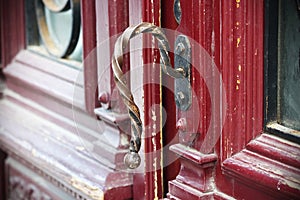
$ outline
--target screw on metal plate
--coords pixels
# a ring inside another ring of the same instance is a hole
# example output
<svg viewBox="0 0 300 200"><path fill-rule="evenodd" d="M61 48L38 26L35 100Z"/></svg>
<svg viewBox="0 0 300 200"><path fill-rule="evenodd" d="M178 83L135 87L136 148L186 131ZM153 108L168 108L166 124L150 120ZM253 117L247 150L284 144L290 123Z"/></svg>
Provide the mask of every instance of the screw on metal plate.
<svg viewBox="0 0 300 200"><path fill-rule="evenodd" d="M175 100L176 104L180 110L185 111L189 109L192 103L192 97L190 81L191 67L191 46L189 41L187 37L183 35L179 35L176 39L175 44L175 69L182 69L183 71L184 77L175 79Z"/></svg>

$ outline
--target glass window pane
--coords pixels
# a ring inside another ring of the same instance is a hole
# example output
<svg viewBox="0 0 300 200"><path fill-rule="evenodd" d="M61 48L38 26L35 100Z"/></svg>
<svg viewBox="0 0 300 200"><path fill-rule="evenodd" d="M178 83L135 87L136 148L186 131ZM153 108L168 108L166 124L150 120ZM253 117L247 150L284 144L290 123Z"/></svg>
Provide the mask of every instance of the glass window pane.
<svg viewBox="0 0 300 200"><path fill-rule="evenodd" d="M80 0L27 0L26 3L27 40L28 48L41 54L45 54L60 61L72 63L77 63L69 61L82 61L82 31L80 11Z"/></svg>
<svg viewBox="0 0 300 200"><path fill-rule="evenodd" d="M297 4L297 0L281 0L279 6L279 45L278 49L279 56L278 60L279 66L278 74L279 90L278 97L279 113L278 117L279 123L283 125L293 129L300 130L300 68L299 64L300 42L300 12L299 8Z"/></svg>

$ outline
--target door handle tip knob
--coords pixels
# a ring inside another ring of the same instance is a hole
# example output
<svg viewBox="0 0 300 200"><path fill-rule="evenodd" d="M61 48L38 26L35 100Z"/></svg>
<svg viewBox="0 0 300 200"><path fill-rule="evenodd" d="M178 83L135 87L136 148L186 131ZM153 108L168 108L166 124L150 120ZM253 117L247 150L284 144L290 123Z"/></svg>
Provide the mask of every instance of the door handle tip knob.
<svg viewBox="0 0 300 200"><path fill-rule="evenodd" d="M136 152L131 151L127 153L124 158L124 162L127 168L131 169L135 169L140 165L141 161L141 159L138 153Z"/></svg>

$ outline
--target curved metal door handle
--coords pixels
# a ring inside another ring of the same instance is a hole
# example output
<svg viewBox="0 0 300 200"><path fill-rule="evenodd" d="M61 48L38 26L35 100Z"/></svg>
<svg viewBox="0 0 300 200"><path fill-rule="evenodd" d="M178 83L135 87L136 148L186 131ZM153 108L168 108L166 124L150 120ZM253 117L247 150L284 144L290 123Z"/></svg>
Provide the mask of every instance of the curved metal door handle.
<svg viewBox="0 0 300 200"><path fill-rule="evenodd" d="M130 144L129 151L124 158L124 162L127 167L131 169L135 169L140 165L141 159L138 153L140 149L141 143L142 126L142 122L140 118L140 113L139 109L135 103L133 96L131 92L125 82L122 70L123 60L123 52L127 45L130 39L140 34L145 33L151 33L158 41L158 45L160 53L160 60L161 66L164 72L168 75L174 78L185 78L184 70L181 68L174 69L171 67L169 55L168 56L169 45L168 41L165 35L162 30L158 27L150 23L143 22L133 27L128 27L123 33L117 40L115 44L114 51L112 58L112 67L116 84L122 98L122 99L126 106L131 120L131 139Z"/></svg>

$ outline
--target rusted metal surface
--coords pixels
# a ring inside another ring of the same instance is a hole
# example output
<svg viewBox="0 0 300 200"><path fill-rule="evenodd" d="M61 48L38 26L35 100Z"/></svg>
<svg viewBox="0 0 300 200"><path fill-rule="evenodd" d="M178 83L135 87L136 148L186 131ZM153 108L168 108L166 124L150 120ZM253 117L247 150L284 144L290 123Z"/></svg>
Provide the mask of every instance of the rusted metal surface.
<svg viewBox="0 0 300 200"><path fill-rule="evenodd" d="M185 111L189 109L191 107L192 103L192 92L190 83L191 73L191 57L192 53L190 41L189 41L188 37L187 37L183 35L178 35L175 41L174 50L174 67L176 71L176 69L180 69L183 71L184 77L175 79L175 90L174 92L175 100L178 109Z"/></svg>
<svg viewBox="0 0 300 200"><path fill-rule="evenodd" d="M145 33L150 33L158 40L158 44L160 52L160 56L161 66L164 72L168 75L174 78L184 78L184 70L181 68L174 69L171 67L169 55L168 56L169 45L168 41L165 35L160 28L150 23L144 22L135 26L127 28L121 36L117 40L115 46L114 53L112 59L112 68L114 73L114 77L121 96L123 99L124 103L127 107L129 115L131 119L132 125L132 136L130 144L129 153L125 156L124 161L127 167L132 169L137 168L140 164L141 159L138 154L141 145L142 123L139 109L134 101L133 96L124 78L124 74L122 71L123 56L123 52L127 45L130 39L140 34Z"/></svg>

